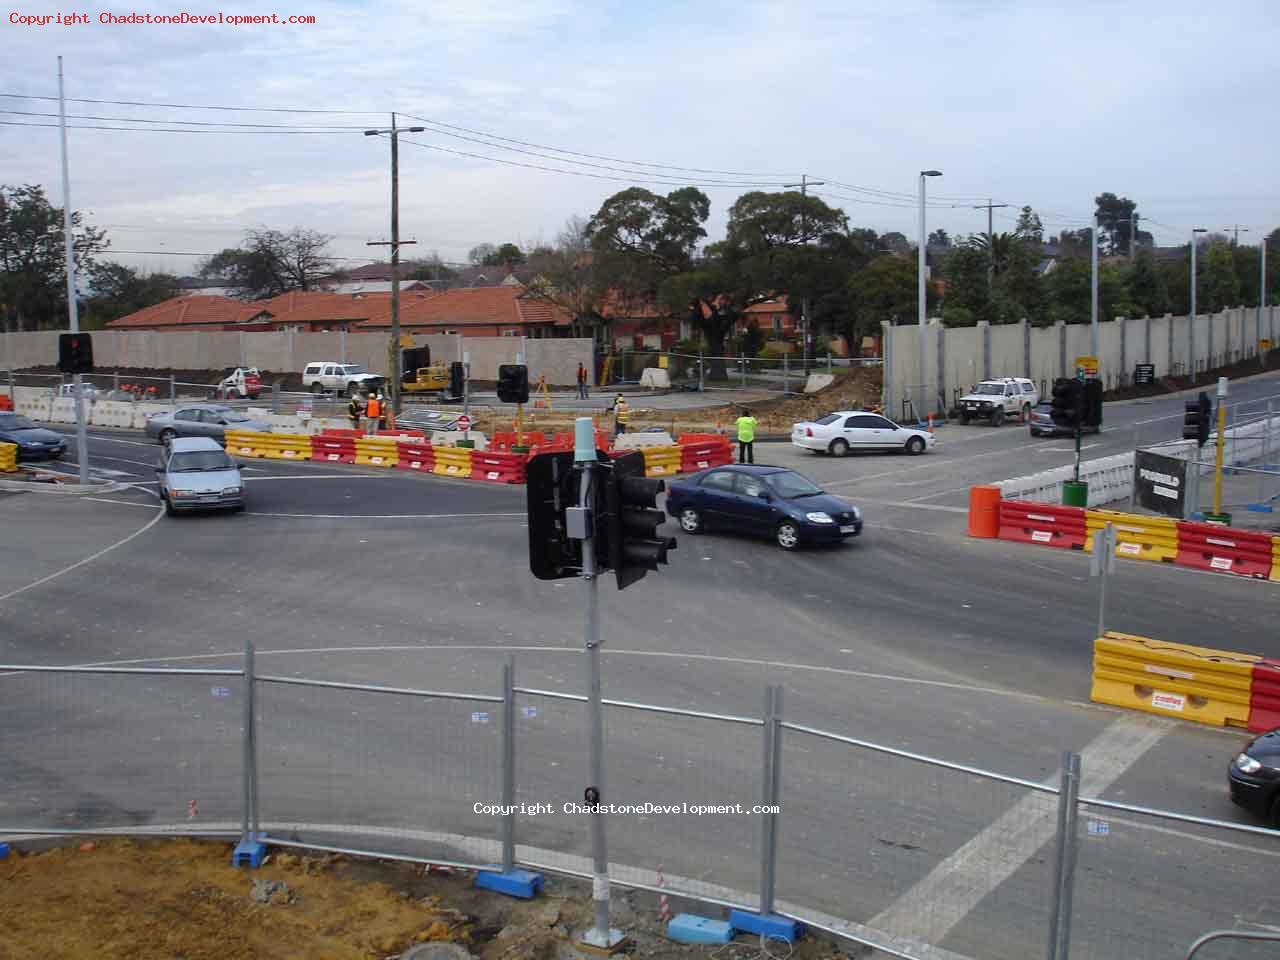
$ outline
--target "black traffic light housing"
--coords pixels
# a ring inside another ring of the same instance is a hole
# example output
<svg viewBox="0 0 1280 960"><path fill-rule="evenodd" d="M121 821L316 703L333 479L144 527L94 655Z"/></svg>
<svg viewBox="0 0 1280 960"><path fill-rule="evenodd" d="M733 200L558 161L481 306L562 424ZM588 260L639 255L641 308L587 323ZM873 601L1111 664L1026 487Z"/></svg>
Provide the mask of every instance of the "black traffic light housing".
<svg viewBox="0 0 1280 960"><path fill-rule="evenodd" d="M504 364L499 366L497 390L498 399L504 403L527 403L529 398L529 384L527 367L522 364Z"/></svg>
<svg viewBox="0 0 1280 960"><path fill-rule="evenodd" d="M1208 441L1210 428L1212 404L1208 394L1202 391L1196 401L1186 401L1184 411L1184 424L1182 434L1184 440L1195 440L1201 447Z"/></svg>
<svg viewBox="0 0 1280 960"><path fill-rule="evenodd" d="M645 467L643 455L637 451L618 457L607 470L596 473L604 482L595 489L595 526L597 554L600 568L614 570L619 591L668 563L667 552L676 548L676 539L658 534L658 529L665 520L665 513L657 508L656 497L666 488L662 479L644 477Z"/></svg>
<svg viewBox="0 0 1280 960"><path fill-rule="evenodd" d="M94 369L91 336L85 333L66 333L59 336L59 350L58 369L65 374L76 374L91 373Z"/></svg>
<svg viewBox="0 0 1280 960"><path fill-rule="evenodd" d="M1052 397L1052 410L1051 415L1054 423L1059 426L1074 429L1082 425L1084 413L1084 398L1085 384L1075 378L1062 378L1055 381Z"/></svg>
<svg viewBox="0 0 1280 960"><path fill-rule="evenodd" d="M1084 382L1083 399L1083 425L1091 427L1098 427L1102 426L1103 410L1103 391L1102 382L1097 379L1091 379Z"/></svg>
<svg viewBox="0 0 1280 960"><path fill-rule="evenodd" d="M452 398L460 398L464 396L465 388L465 375L464 364L459 361L453 361L450 366L450 382L449 393Z"/></svg>
<svg viewBox="0 0 1280 960"><path fill-rule="evenodd" d="M566 524L566 509L579 505L580 469L575 467L573 451L540 454L530 459L526 468L527 510L529 532L530 570L540 580L553 580L579 576L582 570L582 541L569 539Z"/></svg>

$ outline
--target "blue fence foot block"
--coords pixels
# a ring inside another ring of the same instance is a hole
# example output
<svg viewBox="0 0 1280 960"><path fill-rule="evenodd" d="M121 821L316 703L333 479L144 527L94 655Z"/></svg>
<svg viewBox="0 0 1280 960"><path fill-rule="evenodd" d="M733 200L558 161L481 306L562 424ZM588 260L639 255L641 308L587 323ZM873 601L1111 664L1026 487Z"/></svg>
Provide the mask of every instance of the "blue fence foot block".
<svg viewBox="0 0 1280 960"><path fill-rule="evenodd" d="M10 848L8 843L0 843L0 859L4 859L8 857Z"/></svg>
<svg viewBox="0 0 1280 960"><path fill-rule="evenodd" d="M478 871L475 878L476 887L523 899L532 899L543 887L543 874L521 869L515 869L508 872Z"/></svg>
<svg viewBox="0 0 1280 960"><path fill-rule="evenodd" d="M687 913L680 913L669 921L667 933L670 938L682 943L697 944L728 944L733 936L733 929L729 923Z"/></svg>
<svg viewBox="0 0 1280 960"><path fill-rule="evenodd" d="M259 841L247 840L238 843L233 851L232 863L234 867L248 866L254 870L260 866L267 852L266 844Z"/></svg>
<svg viewBox="0 0 1280 960"><path fill-rule="evenodd" d="M793 920L774 914L764 915L736 910L730 912L729 923L735 931L763 935L771 938L784 940L793 944L803 933L802 925Z"/></svg>
<svg viewBox="0 0 1280 960"><path fill-rule="evenodd" d="M1247 505L1246 510L1249 512L1260 512L1269 513L1273 512L1273 508L1271 504L1265 503L1260 503L1258 504L1251 504Z"/></svg>

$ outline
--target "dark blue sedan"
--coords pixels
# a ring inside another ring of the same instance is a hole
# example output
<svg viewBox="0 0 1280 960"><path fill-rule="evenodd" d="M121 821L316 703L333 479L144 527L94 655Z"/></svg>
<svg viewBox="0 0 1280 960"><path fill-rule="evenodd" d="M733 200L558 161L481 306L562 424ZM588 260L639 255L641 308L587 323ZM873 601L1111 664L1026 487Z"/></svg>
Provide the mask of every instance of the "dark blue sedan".
<svg viewBox="0 0 1280 960"><path fill-rule="evenodd" d="M862 518L858 508L824 492L820 487L798 473L784 468L748 465L729 465L668 482L666 509L686 533L693 534L714 528L772 537L783 549L792 550L803 544L837 543L862 533Z"/></svg>
<svg viewBox="0 0 1280 960"><path fill-rule="evenodd" d="M10 412L0 412L0 442L16 444L18 448L17 455L18 460L30 460L61 457L66 450L66 439L62 434L39 427L25 416Z"/></svg>

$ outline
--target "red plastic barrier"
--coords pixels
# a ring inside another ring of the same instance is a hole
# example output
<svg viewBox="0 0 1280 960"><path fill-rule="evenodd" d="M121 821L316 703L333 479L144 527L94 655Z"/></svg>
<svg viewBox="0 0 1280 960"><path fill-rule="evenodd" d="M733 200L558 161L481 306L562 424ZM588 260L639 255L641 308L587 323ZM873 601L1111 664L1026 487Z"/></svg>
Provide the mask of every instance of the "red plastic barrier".
<svg viewBox="0 0 1280 960"><path fill-rule="evenodd" d="M392 429L388 430L377 430L377 436L386 437L410 437L422 439L426 439L426 434L421 431L406 429Z"/></svg>
<svg viewBox="0 0 1280 960"><path fill-rule="evenodd" d="M321 461L354 464L356 456L355 441L354 437L347 437L329 436L323 434L311 437L311 458L313 462ZM358 432L351 431L355 436L359 436Z"/></svg>
<svg viewBox="0 0 1280 960"><path fill-rule="evenodd" d="M1254 664L1251 688L1250 712L1248 722L1248 730L1261 733L1280 727L1280 660L1264 659Z"/></svg>
<svg viewBox="0 0 1280 960"><path fill-rule="evenodd" d="M13 411L13 402L10 396L6 395L0 395L0 411Z"/></svg>
<svg viewBox="0 0 1280 960"><path fill-rule="evenodd" d="M345 438L354 439L366 436L364 432L352 429L326 428L321 431L320 436L327 437Z"/></svg>
<svg viewBox="0 0 1280 960"><path fill-rule="evenodd" d="M500 483L525 483L526 456L522 455L485 450L473 452L471 478Z"/></svg>
<svg viewBox="0 0 1280 960"><path fill-rule="evenodd" d="M425 472L431 472L435 465L434 449L431 444L408 441L397 443L398 455L396 467L401 469Z"/></svg>
<svg viewBox="0 0 1280 960"><path fill-rule="evenodd" d="M1178 550L1175 562L1179 565L1261 579L1269 578L1273 557L1271 536L1218 525L1183 521L1178 523Z"/></svg>
<svg viewBox="0 0 1280 960"><path fill-rule="evenodd" d="M732 463L732 449L728 442L723 439L706 441L686 442L687 437L681 437L681 472L692 472Z"/></svg>
<svg viewBox="0 0 1280 960"><path fill-rule="evenodd" d="M1071 549L1083 550L1087 535L1085 509L1078 507L1067 507L1059 505L1009 500L1001 500L999 508L999 539Z"/></svg>
<svg viewBox="0 0 1280 960"><path fill-rule="evenodd" d="M682 446L689 444L708 442L717 442L730 443L729 439L726 435L713 433L691 433L678 435L676 442Z"/></svg>

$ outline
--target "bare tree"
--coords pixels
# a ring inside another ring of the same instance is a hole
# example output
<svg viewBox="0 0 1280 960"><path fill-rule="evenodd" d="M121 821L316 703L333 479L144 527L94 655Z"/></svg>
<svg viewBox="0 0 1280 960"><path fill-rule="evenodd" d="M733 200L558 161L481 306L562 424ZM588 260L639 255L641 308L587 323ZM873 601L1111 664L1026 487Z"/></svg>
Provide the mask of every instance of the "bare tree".
<svg viewBox="0 0 1280 960"><path fill-rule="evenodd" d="M321 280L333 270L333 260L326 250L333 237L317 232L296 227L288 233L262 228L246 231L243 247L226 249L202 262L198 269L201 276L223 279L229 286L237 287L243 296L249 299L269 298L290 291L319 289Z"/></svg>
<svg viewBox="0 0 1280 960"><path fill-rule="evenodd" d="M555 247L539 249L529 256L528 266L536 271L527 295L554 303L570 315L573 335L581 336L602 321L603 301L607 292L587 231L588 220L576 215L569 218L558 235Z"/></svg>

